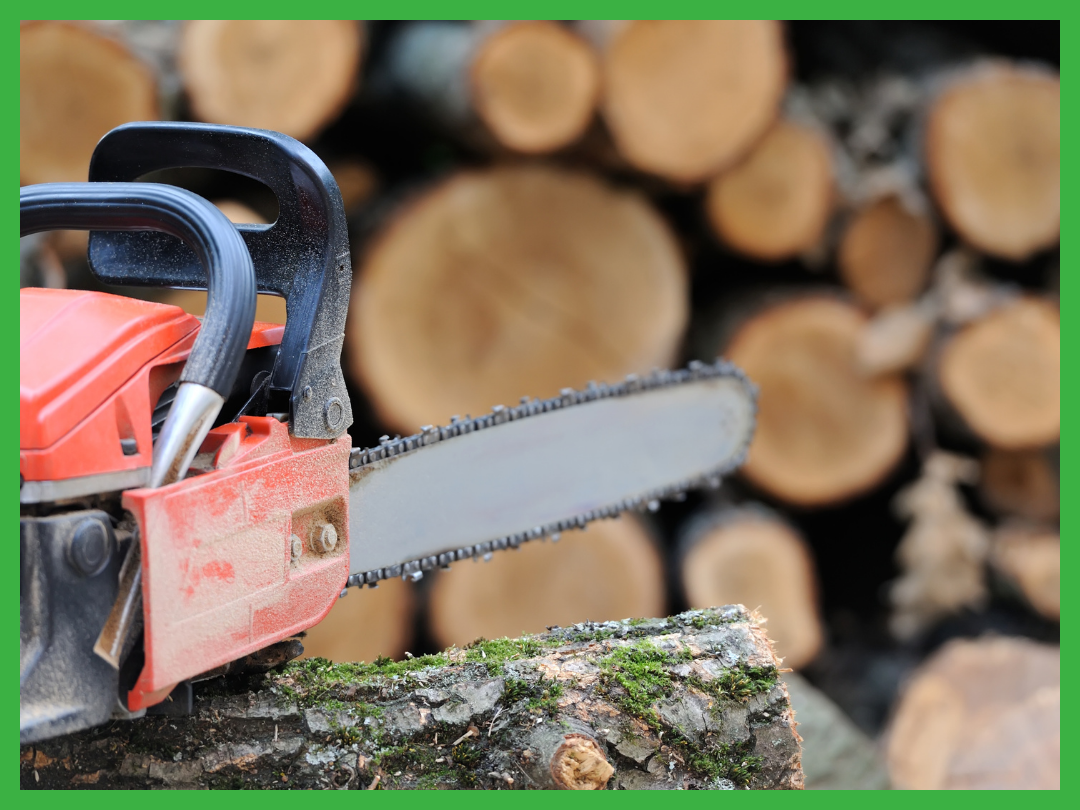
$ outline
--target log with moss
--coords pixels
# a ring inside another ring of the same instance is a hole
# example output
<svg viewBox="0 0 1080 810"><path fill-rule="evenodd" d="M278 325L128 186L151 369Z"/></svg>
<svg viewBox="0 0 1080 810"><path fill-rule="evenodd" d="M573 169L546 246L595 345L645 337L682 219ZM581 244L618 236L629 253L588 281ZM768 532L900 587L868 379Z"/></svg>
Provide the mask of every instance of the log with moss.
<svg viewBox="0 0 1080 810"><path fill-rule="evenodd" d="M368 664L332 664L320 658L294 662L267 674L207 682L196 696L194 715L154 716L104 727L21 748L21 783L23 788L187 788L216 787L378 789L404 788L561 789L802 788L799 738L777 660L759 617L738 605L684 613L669 619L580 624L514 640L482 641L434 655Z"/></svg>

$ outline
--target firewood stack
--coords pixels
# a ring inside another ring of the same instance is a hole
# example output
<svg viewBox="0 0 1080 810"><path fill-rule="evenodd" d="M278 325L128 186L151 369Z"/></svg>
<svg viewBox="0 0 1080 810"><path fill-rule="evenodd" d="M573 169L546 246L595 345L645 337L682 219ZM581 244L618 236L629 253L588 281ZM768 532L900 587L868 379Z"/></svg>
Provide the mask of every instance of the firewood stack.
<svg viewBox="0 0 1080 810"><path fill-rule="evenodd" d="M895 786L1048 786L1057 776L1046 769L1049 692L975 695L971 681L992 661L1024 663L1027 641L955 642L910 680L897 675L885 695L865 699L871 676L849 672L852 659L906 672L947 638L993 631L1056 644L1059 598L1058 480L1060 325L1056 275L1060 221L1060 96L1055 32L1002 49L1011 31L913 24L830 25L748 21L242 22L198 21L186 23L26 23L21 28L21 182L82 179L96 138L123 121L171 117L278 129L308 143L340 177L353 230L354 282L343 364L357 409L355 446L531 397L722 354L741 366L760 388L757 432L746 465L716 494L691 496L651 516L627 516L480 564L347 596L308 637L308 653L343 660L399 655L564 625L736 603L760 610L778 653L875 735L888 729L887 758ZM58 234L28 248L22 277L45 283L92 284L72 237ZM197 171L168 178L219 201L234 219L273 221L261 190ZM1023 755L1041 759L1028 782L1023 767L990 768L1012 732L1034 735ZM948 726L948 750L929 762L922 716ZM993 707L1009 715L975 741L973 729ZM196 293L170 293L171 300L197 313L205 303ZM259 317L284 318L267 300Z"/></svg>

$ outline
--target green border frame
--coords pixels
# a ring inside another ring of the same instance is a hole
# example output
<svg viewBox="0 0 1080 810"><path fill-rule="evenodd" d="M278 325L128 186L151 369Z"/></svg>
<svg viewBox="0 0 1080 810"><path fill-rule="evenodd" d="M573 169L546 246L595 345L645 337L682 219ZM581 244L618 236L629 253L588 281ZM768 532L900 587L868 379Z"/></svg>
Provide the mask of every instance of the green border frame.
<svg viewBox="0 0 1080 810"><path fill-rule="evenodd" d="M399 19L410 13L416 19L502 18L511 9L530 19L546 9L552 18L648 18L661 11L668 17L705 18L730 15L740 9L751 15L791 19L819 18L860 19L871 9L881 18L940 19L1061 19L1061 75L1069 76L1080 42L1075 26L1080 9L1063 2L1029 2L1024 5L964 0L895 2L875 6L843 0L814 4L789 2L749 3L666 2L547 2L519 4L484 2L414 2L406 3L319 3L325 16L361 16L367 19ZM1062 424L1061 490L1067 494L1077 480L1077 455L1072 444L1067 415L1080 403L1080 381L1076 373L1077 326L1063 316ZM3 107L13 116L0 134L4 149L11 157L0 166L1 175L11 177L11 188L18 186L18 48L14 20L10 50L0 50ZM474 807L510 801L520 807L539 807L554 798L541 793L468 792L431 796L404 792L378 794L377 803L419 807L437 801L440 806ZM128 1L92 5L57 1L33 6L33 18L85 18L92 9L94 18L121 18L149 11L147 4ZM1069 151L1062 160L1062 268L1066 265L1070 242L1065 236L1077 221L1072 199L1077 162ZM16 277L13 273L9 298L0 298L0 345L15 345L18 319ZM1074 143L1068 133L1076 133L1080 104L1070 81L1062 85L1062 127L1065 143ZM1062 544L1063 582L1063 615L1071 615L1073 594L1063 581L1075 582L1076 539L1065 539ZM316 801L299 794L260 794L260 799L218 794L199 799L223 807L228 803L296 801ZM651 793L608 793L598 795L593 801L648 807L656 801ZM797 801L821 806L865 802L862 796L809 792ZM296 9L294 3L231 4L233 16L243 9L267 18L276 8L283 18ZM6 679L5 726L13 730L18 709L14 662ZM6 582L9 618L16 614L19 574L14 562L0 573L0 581ZM703 807L715 800L736 801L734 794L693 793L669 799L686 807ZM154 4L158 12L170 7L196 17L222 11L219 3ZM1062 499L1061 536L1075 537L1079 512L1066 497ZM133 793L116 796L84 791L78 802L103 807L105 802L143 801ZM1070 624L1062 622L1063 672L1070 672L1076 649ZM4 766L3 788L19 791L19 765L14 751ZM1077 282L1064 271L1061 278L1062 314L1072 309ZM14 351L0 352L0 379L16 380L17 371ZM51 794L36 794L34 798L20 794L10 798L41 806L64 800ZM1078 747L1071 734L1062 735L1062 763L1072 762ZM1075 729L1076 705L1069 700L1062 702L1062 727ZM1070 768L1062 768L1062 793L1075 794L1076 779ZM17 216L13 205L9 217L10 256L15 256ZM175 793L158 793L159 800L176 808L191 798ZM979 794L980 805L1014 802L1015 796ZM10 429L5 440L9 460L16 458L17 431ZM18 509L14 497L4 509L10 515L13 543ZM754 793L755 799L740 799L763 803L780 800L777 793ZM0 413L16 414L14 391L11 400L0 401ZM938 795L918 798L936 804L964 800ZM878 800L904 802L899 793L882 793ZM15 465L9 470L14 480L6 491L15 493ZM30 3L19 3L26 13L32 8ZM1040 799L1056 803L1061 798L1054 796ZM566 796L559 801L586 802Z"/></svg>

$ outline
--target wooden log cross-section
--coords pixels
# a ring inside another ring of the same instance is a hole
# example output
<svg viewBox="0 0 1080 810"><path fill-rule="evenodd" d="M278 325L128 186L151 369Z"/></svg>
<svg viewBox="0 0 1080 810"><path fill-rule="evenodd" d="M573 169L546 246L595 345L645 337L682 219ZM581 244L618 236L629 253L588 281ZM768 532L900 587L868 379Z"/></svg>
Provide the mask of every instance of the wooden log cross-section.
<svg viewBox="0 0 1080 810"><path fill-rule="evenodd" d="M938 204L951 225L968 243L991 255L1019 262L1058 241L1060 226L1060 81L1057 73L1047 68L1023 67L1006 62L980 64L951 79L930 108L925 135L925 156L929 183Z"/></svg>
<svg viewBox="0 0 1080 810"><path fill-rule="evenodd" d="M811 250L821 239L833 209L835 198L832 159L828 143L822 135L809 127L783 120L775 125L744 161L709 183L706 201L706 212L713 229L728 246L755 259L766 261L784 260Z"/></svg>
<svg viewBox="0 0 1080 810"><path fill-rule="evenodd" d="M479 21L468 24L431 21L408 24L390 43L385 66L391 84L446 127L476 143L537 155L565 147L583 135L593 119L599 94L600 76L596 57L589 44L562 25L552 21L526 20L522 21Z"/></svg>
<svg viewBox="0 0 1080 810"><path fill-rule="evenodd" d="M102 36L85 26L56 21L34 21L20 27L20 179L22 183L85 181L92 152L100 138L116 126L132 121L158 119L159 111L156 81L152 71L118 41Z"/></svg>
<svg viewBox="0 0 1080 810"><path fill-rule="evenodd" d="M496 554L488 564L462 562L435 575L429 595L428 620L435 641L442 646L462 645L478 637L494 638L541 631L548 625L567 625L587 620L602 621L629 615L656 615L663 612L665 603L664 572L659 546L642 521L630 513L613 520L596 521L586 529L563 532L559 542L528 542L512 553Z"/></svg>
<svg viewBox="0 0 1080 810"><path fill-rule="evenodd" d="M380 789L404 788L559 789L801 789L800 745L789 701L770 643L756 617L737 605L663 619L583 624L517 640L479 641L469 647L397 662L332 665L320 659L290 663L282 671L218 683L197 696L194 716L154 716L107 726L21 748L22 788L187 788L212 787Z"/></svg>
<svg viewBox="0 0 1080 810"><path fill-rule="evenodd" d="M824 634L817 601L817 579L811 551L797 531L775 513L755 505L732 507L701 515L691 522L683 536L678 569L688 604L693 608L730 601L754 606L767 621L767 629L785 666L797 670L811 662L820 650Z"/></svg>
<svg viewBox="0 0 1080 810"><path fill-rule="evenodd" d="M1055 304L1033 297L1023 297L996 309L957 332L942 348L937 366L937 381L944 398L971 431L992 446L1005 449L1035 448L1057 443L1060 432L1060 315Z"/></svg>
<svg viewBox="0 0 1080 810"><path fill-rule="evenodd" d="M934 224L924 212L910 210L898 196L884 196L861 208L849 221L840 240L837 261L842 280L861 302L873 309L910 302L921 292L928 282L938 240Z"/></svg>
<svg viewBox="0 0 1080 810"><path fill-rule="evenodd" d="M602 21L583 22L580 29L598 45L601 51L603 92L601 110L620 154L635 167L679 183L703 182L738 161L765 133L778 114L789 74L782 24L776 21L674 20Z"/></svg>
<svg viewBox="0 0 1080 810"><path fill-rule="evenodd" d="M184 85L194 114L202 121L275 130L304 141L314 137L341 112L357 85L364 46L364 31L359 22L346 20L194 20L185 25L180 41L179 62Z"/></svg>
<svg viewBox="0 0 1080 810"><path fill-rule="evenodd" d="M907 393L904 381L895 374L869 379L859 370L857 346L868 319L859 308L828 293L806 295L759 310L738 328L723 354L743 369L760 388L758 424L742 473L758 487L787 502L805 506L817 506L841 501L876 486L901 459L908 440Z"/></svg>
<svg viewBox="0 0 1080 810"><path fill-rule="evenodd" d="M641 195L613 188L589 175L545 167L502 168L456 174L398 212L359 259L345 338L350 369L369 394L383 423L408 434L427 424L445 424L452 415L479 414L498 404L515 405L522 396L554 396L564 387L582 387L592 380L611 382L672 363L688 318L687 271L671 230Z"/></svg>

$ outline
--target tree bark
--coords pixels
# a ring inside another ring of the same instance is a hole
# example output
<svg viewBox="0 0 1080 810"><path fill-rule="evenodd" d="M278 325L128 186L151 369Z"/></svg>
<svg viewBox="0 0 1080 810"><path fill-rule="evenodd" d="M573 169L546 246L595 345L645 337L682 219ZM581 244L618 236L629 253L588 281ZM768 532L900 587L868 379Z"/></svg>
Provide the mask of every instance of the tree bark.
<svg viewBox="0 0 1080 810"><path fill-rule="evenodd" d="M779 679L776 659L758 616L737 605L662 619L577 625L515 640L479 641L467 648L393 663L332 665L319 659L291 663L279 671L238 680L212 682L197 696L195 714L121 722L21 749L21 783L24 788L192 788L231 787L351 789L430 788L528 789L533 788L735 788L798 789L803 786L799 742L785 686Z"/></svg>

